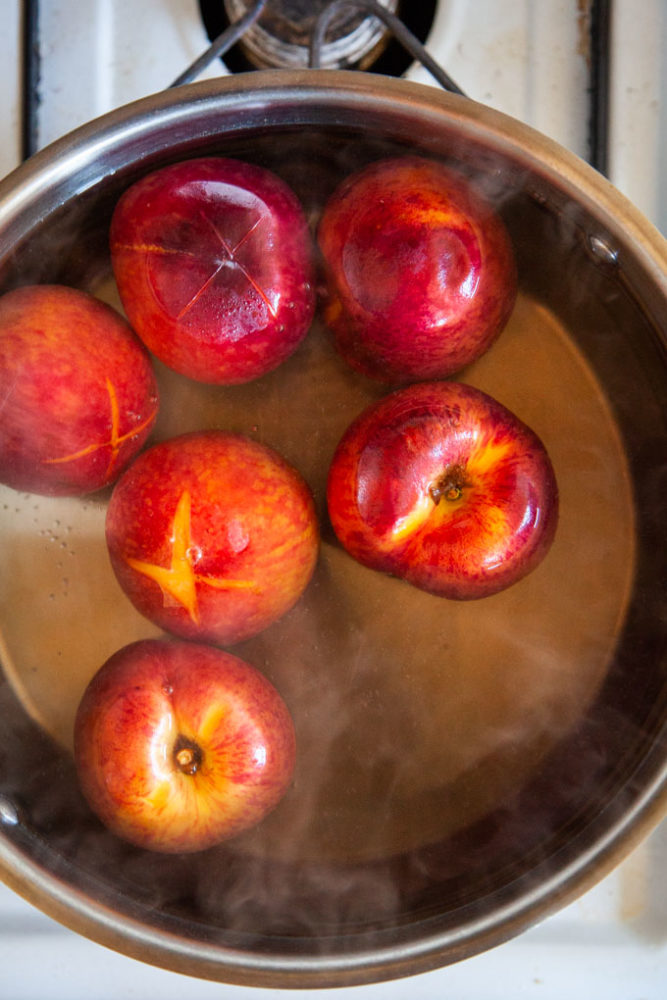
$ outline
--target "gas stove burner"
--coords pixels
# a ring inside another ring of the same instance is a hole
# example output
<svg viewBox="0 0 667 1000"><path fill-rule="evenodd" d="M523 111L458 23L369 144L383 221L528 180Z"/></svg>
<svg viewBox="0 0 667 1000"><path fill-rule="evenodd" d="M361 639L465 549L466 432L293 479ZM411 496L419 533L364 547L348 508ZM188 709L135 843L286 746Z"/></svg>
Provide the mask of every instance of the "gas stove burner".
<svg viewBox="0 0 667 1000"><path fill-rule="evenodd" d="M266 7L258 21L244 34L240 44L245 55L255 68L299 68L308 65L309 42L318 16L329 4L331 0L268 0ZM374 63L385 47L389 36L386 28L378 18L361 13L351 8L342 10L334 17L321 52L321 64L323 68L367 68ZM224 0L224 7L230 22L237 22L252 5L252 0ZM392 13L397 13L398 0L379 0L380 5Z"/></svg>

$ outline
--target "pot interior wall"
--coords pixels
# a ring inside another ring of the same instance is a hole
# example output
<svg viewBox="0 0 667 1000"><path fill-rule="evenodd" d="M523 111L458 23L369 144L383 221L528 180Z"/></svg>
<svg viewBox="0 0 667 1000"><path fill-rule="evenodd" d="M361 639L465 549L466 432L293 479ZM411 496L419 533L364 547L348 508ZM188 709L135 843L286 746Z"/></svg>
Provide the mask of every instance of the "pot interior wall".
<svg viewBox="0 0 667 1000"><path fill-rule="evenodd" d="M4 674L0 687L0 791L20 806L22 822L6 833L35 862L121 914L192 940L253 953L331 955L417 938L433 931L456 934L559 874L631 808L642 787L665 771L665 675L659 559L665 447L664 354L641 274L595 249L601 223L520 164L453 135L409 134L384 122L372 138L358 128L286 128L187 140L71 192L65 203L30 226L0 263L2 290L31 281L83 286L118 306L109 266L107 235L110 216L119 193L150 167L186 156L220 153L268 165L293 185L315 227L319 209L340 178L369 160L410 150L452 159L474 173L507 222L517 254L522 292L510 325L489 355L459 376L495 394L540 432L554 458L564 507L559 535L545 565L506 594L459 608L353 566L335 544L323 504L324 476L337 437L363 405L387 390L346 371L319 320L293 360L255 385L225 390L193 385L157 365L164 402L157 438L194 426L230 426L273 444L302 470L313 487L323 526L323 554L314 584L287 619L235 650L268 672L295 712L304 757L288 799L258 832L199 856L167 858L138 851L112 838L91 816L78 794L69 748L73 712L88 677L116 647L154 630L125 605L107 571L101 535L106 497L56 502L3 490L0 528L7 559L0 597Z"/></svg>

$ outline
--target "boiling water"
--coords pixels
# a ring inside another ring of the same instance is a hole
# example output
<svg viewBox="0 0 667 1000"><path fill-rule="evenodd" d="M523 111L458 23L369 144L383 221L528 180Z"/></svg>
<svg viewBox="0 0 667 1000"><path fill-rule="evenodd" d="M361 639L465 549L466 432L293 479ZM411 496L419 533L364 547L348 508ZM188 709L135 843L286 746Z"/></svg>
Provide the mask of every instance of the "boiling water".
<svg viewBox="0 0 667 1000"><path fill-rule="evenodd" d="M249 385L225 388L195 384L157 365L163 403L154 439L198 428L218 427L239 431L273 446L300 470L314 491L324 536L315 578L295 608L273 627L233 650L270 676L293 712L299 743L294 785L280 806L257 830L236 840L237 851L266 859L347 861L382 858L441 839L489 812L536 772L545 754L582 718L605 679L630 597L635 559L633 500L625 454L606 398L568 330L540 303L521 295L509 325L490 351L460 376L499 399L539 433L553 461L560 490L560 521L553 548L535 572L505 592L478 602L458 603L436 598L358 565L337 546L327 522L324 493L327 470L335 445L354 415L386 390L351 372L335 353L325 332L317 322L295 355L276 371ZM28 496L4 488L0 496L0 535L4 567L0 582L0 621L6 674L27 711L69 752L75 708L89 679L110 654L130 641L159 633L130 606L110 569L103 537L107 495L77 500ZM118 307L113 283L107 279L95 291Z"/></svg>

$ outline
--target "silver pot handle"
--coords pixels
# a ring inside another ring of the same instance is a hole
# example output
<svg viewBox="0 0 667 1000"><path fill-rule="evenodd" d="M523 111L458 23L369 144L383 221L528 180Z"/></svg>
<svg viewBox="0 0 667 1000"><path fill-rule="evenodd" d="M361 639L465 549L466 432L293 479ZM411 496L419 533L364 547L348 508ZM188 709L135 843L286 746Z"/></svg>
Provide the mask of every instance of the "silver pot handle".
<svg viewBox="0 0 667 1000"><path fill-rule="evenodd" d="M202 55L174 80L170 87L176 87L191 82L216 58L222 57L243 35L255 22L260 16L268 0L257 0L240 19L232 24L219 35Z"/></svg>

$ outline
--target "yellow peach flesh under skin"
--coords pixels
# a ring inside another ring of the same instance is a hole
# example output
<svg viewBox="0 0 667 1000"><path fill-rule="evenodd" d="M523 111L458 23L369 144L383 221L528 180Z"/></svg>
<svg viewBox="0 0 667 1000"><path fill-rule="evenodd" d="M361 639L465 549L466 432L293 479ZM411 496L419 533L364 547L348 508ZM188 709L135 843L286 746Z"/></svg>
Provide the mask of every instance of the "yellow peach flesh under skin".
<svg viewBox="0 0 667 1000"><path fill-rule="evenodd" d="M438 203L431 202L421 205L411 205L409 209L403 212L403 219L419 226L426 226L431 229L439 227L446 228L450 228L457 220L457 214L452 211L450 207L438 207Z"/></svg>
<svg viewBox="0 0 667 1000"><path fill-rule="evenodd" d="M213 742L214 735L221 727L222 722L227 713L225 709L222 705L211 705L207 709L198 725L198 731L199 741L209 745Z"/></svg>
<svg viewBox="0 0 667 1000"><path fill-rule="evenodd" d="M93 443L69 455L43 460L44 464L63 464L76 460L103 448L109 447L110 451L109 463L106 472L106 478L110 477L118 457L121 445L126 441L139 434L154 420L157 410L153 411L143 422L124 434L120 434L120 415L117 395L115 387L108 377L105 381L109 399L111 423L109 439L98 443Z"/></svg>
<svg viewBox="0 0 667 1000"><path fill-rule="evenodd" d="M220 589L231 589L258 590L258 586L254 581L236 580L228 580L197 574L194 569L193 546L190 523L191 519L191 498L188 491L184 491L180 496L172 524L172 533L170 539L172 549L170 567L164 567L148 562L127 557L128 565L157 583L165 597L165 604L173 602L184 607L193 622L199 625L200 619L196 587L200 583Z"/></svg>

